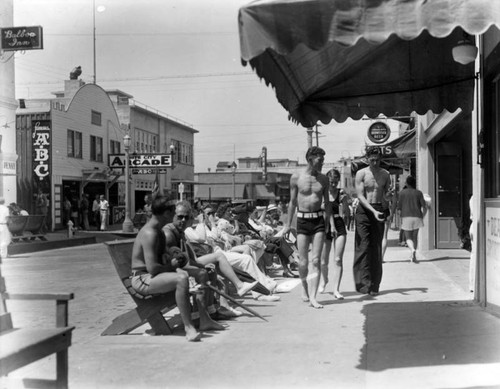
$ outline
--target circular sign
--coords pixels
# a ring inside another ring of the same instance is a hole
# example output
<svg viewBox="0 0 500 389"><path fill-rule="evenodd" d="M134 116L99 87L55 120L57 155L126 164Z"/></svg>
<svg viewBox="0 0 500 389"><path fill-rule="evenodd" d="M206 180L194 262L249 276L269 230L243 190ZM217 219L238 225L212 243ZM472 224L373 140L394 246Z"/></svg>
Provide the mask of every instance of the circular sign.
<svg viewBox="0 0 500 389"><path fill-rule="evenodd" d="M386 123L382 122L373 122L368 129L368 138L373 142L378 144L383 143L389 139L391 132L389 127Z"/></svg>

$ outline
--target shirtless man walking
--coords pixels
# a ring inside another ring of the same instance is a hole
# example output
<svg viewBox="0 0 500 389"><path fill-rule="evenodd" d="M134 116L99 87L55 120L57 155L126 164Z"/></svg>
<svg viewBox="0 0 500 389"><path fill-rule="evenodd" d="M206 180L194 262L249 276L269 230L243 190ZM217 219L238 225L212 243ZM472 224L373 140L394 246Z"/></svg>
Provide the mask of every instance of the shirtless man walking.
<svg viewBox="0 0 500 389"><path fill-rule="evenodd" d="M378 147L372 147L367 149L366 155L369 162L369 166L360 170L356 173L355 182L356 190L359 201L355 216L355 248L353 268L355 285L357 291L364 294L378 295L382 274L382 242L384 231L385 220L389 215L383 212L383 202L389 200L390 176L388 171L380 167L381 155Z"/></svg>
<svg viewBox="0 0 500 389"><path fill-rule="evenodd" d="M306 156L308 165L305 170L292 175L290 182L290 200L287 221L284 227L283 235L290 231L290 223L297 207L297 244L300 258L299 265L299 273L303 288L303 300L307 302L314 308L324 308L316 299L320 276L320 259L325 237L326 224L330 222L331 207L328 192L329 182L326 176L321 173L324 160L325 150L315 146L308 149ZM309 247L312 242L311 259L312 271L309 275ZM326 211L320 210L324 202Z"/></svg>

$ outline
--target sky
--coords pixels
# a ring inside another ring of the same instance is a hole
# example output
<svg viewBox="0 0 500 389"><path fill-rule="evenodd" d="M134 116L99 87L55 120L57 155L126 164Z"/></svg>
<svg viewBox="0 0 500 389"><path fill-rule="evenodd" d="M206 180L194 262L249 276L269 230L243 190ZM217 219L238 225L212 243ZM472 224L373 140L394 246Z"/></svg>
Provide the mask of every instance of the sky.
<svg viewBox="0 0 500 389"><path fill-rule="evenodd" d="M273 89L265 85L250 68L241 64L237 21L238 9L251 1L245 0L14 0L14 26L43 26L44 49L16 53L16 98L51 98L52 92L61 90L74 66L82 66L81 79L90 84L93 80L93 11L95 2L96 82L105 89L118 89L132 95L136 101L190 124L197 130L194 146L195 172L214 171L218 161L232 161L244 157L258 157L263 146L267 147L268 159L287 158L304 163L307 146L306 129L288 120L288 112L278 103ZM348 121L341 123L332 122L319 128L319 145L327 151L325 162L335 162L342 158L360 156L367 140L366 133L372 120ZM392 132L391 139L397 138L397 122L388 120Z"/></svg>

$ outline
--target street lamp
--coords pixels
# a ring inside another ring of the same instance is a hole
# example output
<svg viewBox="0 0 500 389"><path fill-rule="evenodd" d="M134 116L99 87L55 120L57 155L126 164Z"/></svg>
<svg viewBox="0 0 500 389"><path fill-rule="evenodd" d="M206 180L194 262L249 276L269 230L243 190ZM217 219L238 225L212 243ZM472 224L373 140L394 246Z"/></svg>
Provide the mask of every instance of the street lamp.
<svg viewBox="0 0 500 389"><path fill-rule="evenodd" d="M131 138L127 133L123 139L125 154L125 218L122 227L122 232L133 232L134 228L133 223L130 218L130 199L129 176L129 153L131 145Z"/></svg>
<svg viewBox="0 0 500 389"><path fill-rule="evenodd" d="M232 175L232 183L233 195L232 197L233 203L236 197L235 188L235 174L237 166L235 162L233 161L231 165Z"/></svg>

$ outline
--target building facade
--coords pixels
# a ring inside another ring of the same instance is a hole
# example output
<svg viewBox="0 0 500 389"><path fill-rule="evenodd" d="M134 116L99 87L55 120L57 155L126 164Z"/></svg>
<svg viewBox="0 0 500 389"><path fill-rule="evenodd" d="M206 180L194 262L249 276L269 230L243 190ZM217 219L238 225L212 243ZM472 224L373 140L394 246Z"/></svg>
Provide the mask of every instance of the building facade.
<svg viewBox="0 0 500 389"><path fill-rule="evenodd" d="M66 80L64 91L55 93L55 98L24 100L17 110L16 125L16 149L21 161L17 166L17 202L30 213L36 213L35 198L42 192L49 198L49 225L51 229L64 228L67 219L63 207L65 197L73 203L79 201L84 193L89 195L91 201L97 196L103 194L111 204L110 224L122 223L125 213L125 184L124 169L110 168L108 155L124 155L123 138L128 133L132 139L131 154L158 154L173 153L173 166L160 174L141 170L130 176L130 192L131 216L144 205L144 195L152 191L156 179L164 192L177 192L176 182L193 181L194 167L192 155L195 130L189 126L150 108L131 101L132 96L120 91L106 91L96 84L85 84L79 79ZM192 197L192 186L186 185L187 189Z"/></svg>
<svg viewBox="0 0 500 389"><path fill-rule="evenodd" d="M136 176L133 183L133 194L132 211L142 208L144 204L144 196L152 191L156 179L159 181L159 185L165 193L180 197L179 188L183 188L183 199L190 200L194 199L194 137L197 132L192 125L134 100L130 95L118 90L107 91L107 92L116 109L121 125L128 130L132 139L131 154L155 153L168 154L172 153L173 167L158 174L144 174Z"/></svg>
<svg viewBox="0 0 500 389"><path fill-rule="evenodd" d="M17 194L16 185L16 172L18 160L16 152L16 137L15 114L18 103L15 97L15 62L14 51L0 51L0 197L4 197L6 204L16 201ZM0 26L5 27L14 25L13 20L13 0L0 1Z"/></svg>

